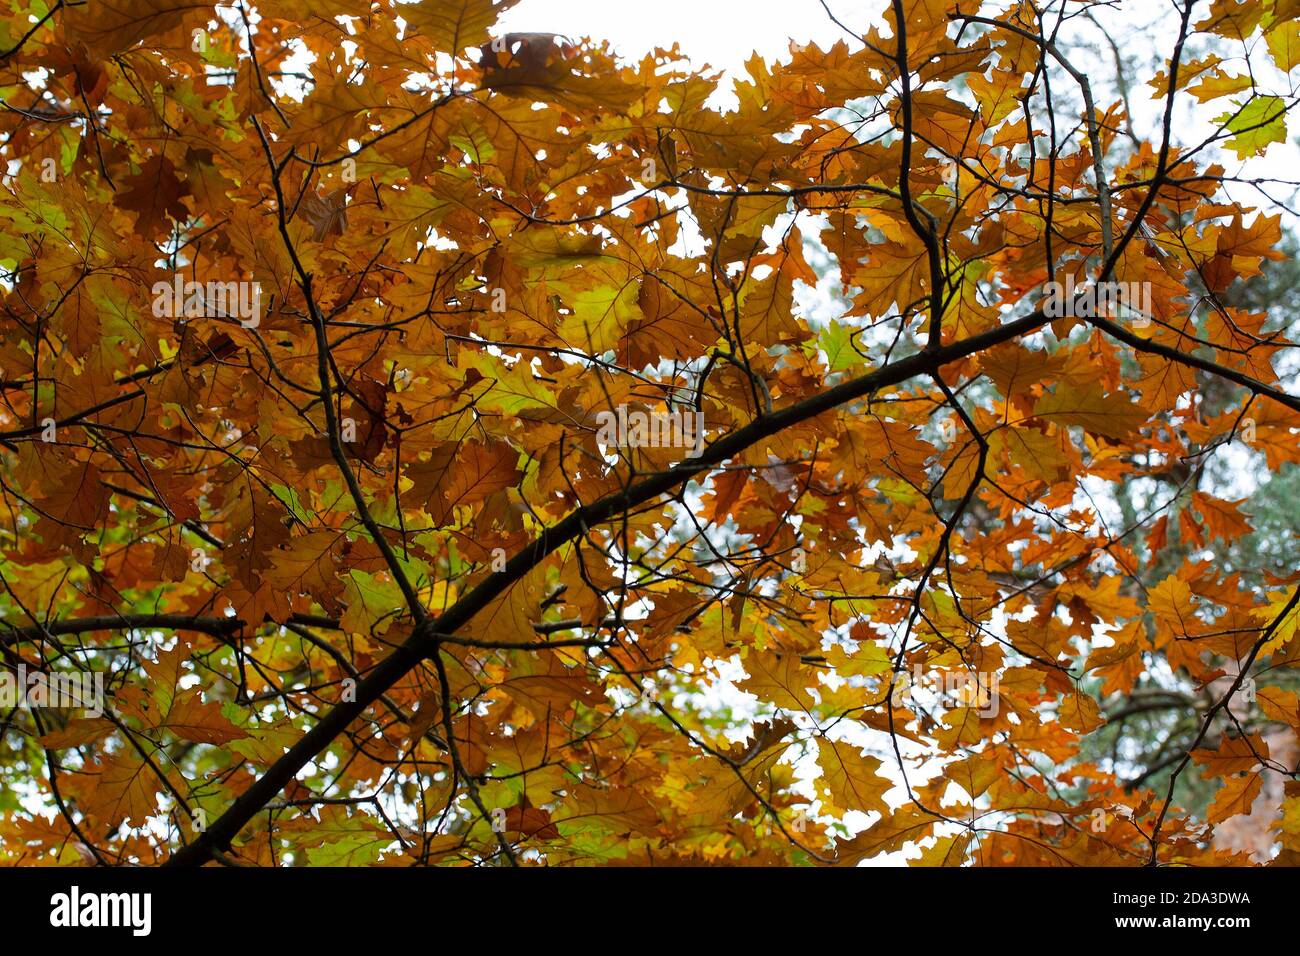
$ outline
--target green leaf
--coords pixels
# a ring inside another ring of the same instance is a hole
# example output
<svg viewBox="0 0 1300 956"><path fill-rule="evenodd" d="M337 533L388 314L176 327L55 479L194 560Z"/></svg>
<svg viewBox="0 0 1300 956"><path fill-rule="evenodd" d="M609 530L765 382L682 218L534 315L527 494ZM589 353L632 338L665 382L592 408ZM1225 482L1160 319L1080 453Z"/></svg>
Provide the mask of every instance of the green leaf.
<svg viewBox="0 0 1300 956"><path fill-rule="evenodd" d="M1286 107L1281 97L1269 95L1255 95L1236 114L1226 113L1216 119L1215 123L1226 124L1225 128L1236 135L1225 143L1226 147L1234 151L1240 160L1259 155L1270 143L1286 141L1285 113Z"/></svg>

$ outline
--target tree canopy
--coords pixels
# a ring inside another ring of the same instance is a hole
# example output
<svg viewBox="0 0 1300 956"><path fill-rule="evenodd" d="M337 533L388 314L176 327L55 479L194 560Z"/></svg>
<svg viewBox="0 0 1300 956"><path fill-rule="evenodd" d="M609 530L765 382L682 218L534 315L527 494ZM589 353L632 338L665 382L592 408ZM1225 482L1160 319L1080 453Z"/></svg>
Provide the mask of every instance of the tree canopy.
<svg viewBox="0 0 1300 956"><path fill-rule="evenodd" d="M1300 727L1294 522L1270 533L1267 568L1239 560L1253 515L1219 478L1228 469L1282 474L1300 458L1295 314L1279 296L1251 297L1283 261L1285 200L1249 163L1285 143L1300 56L1300 1L1176 0L1157 68L1107 84L1073 39L1114 4L877 0L862 24L827 7L843 38L751 61L735 82L688 59L691 40L633 61L600 41L496 29L511 0L240 0L219 6L176 0L9 0L0 10L0 650L12 673L104 676L103 708L47 708L10 700L0 712L0 860L13 864L497 865L855 863L897 850L918 865L1121 865L1249 862L1212 835L1277 787L1269 818L1278 863L1300 852L1299 753L1269 750ZM1183 732L1152 740L1150 714L1185 718Z"/></svg>

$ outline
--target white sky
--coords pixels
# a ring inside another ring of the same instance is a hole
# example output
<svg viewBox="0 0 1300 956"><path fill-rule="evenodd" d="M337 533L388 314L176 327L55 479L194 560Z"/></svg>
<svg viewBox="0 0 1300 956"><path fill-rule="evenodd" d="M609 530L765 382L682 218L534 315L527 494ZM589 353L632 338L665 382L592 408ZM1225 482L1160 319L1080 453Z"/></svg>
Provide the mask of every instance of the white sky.
<svg viewBox="0 0 1300 956"><path fill-rule="evenodd" d="M636 59L657 47L670 48L675 42L692 62L743 76L745 62L756 50L767 59L789 59L791 40L827 46L844 39L854 52L860 45L832 21L819 0L523 0L501 17L493 32L539 32L606 40L623 56ZM1113 8L1098 12L1125 54L1144 60L1168 56L1178 29L1173 7L1168 0L1117 0ZM863 32L880 23L886 0L826 0L831 12L848 28ZM1292 143L1277 143L1249 164L1251 174L1295 178L1300 152ZM1142 84L1155 72L1143 67L1132 91L1131 102L1139 135L1154 134L1163 103L1151 99L1151 90ZM1105 108L1116 77L1107 47L1102 62L1081 64L1082 69L1097 68L1091 77L1099 108ZM1288 82L1271 66L1262 46L1252 54L1250 68L1272 92L1287 94ZM1193 120L1176 124L1175 135L1187 142L1198 142L1211 128ZM1061 33L1063 38L1094 39L1089 23L1077 19ZM1244 59L1233 60L1219 38L1215 41L1232 73L1245 72ZM1203 38L1192 37L1183 60L1195 59ZM1198 115L1222 113L1226 101L1199 107ZM1247 204L1260 201L1252 191L1238 189L1235 198ZM1199 21L1210 5L1202 0L1192 22ZM987 13L1006 6L1006 2L989 2ZM1182 104L1192 107L1185 93Z"/></svg>
<svg viewBox="0 0 1300 956"><path fill-rule="evenodd" d="M576 39L586 36L609 40L618 51L630 57L677 43L693 62L739 72L754 49L769 58L788 53L790 39L827 45L846 35L828 19L818 0L656 0L650 3L631 0L524 0L502 17L497 28L504 32L548 32ZM839 0L831 5L838 17L857 29L867 22L867 9L879 8L879 1Z"/></svg>

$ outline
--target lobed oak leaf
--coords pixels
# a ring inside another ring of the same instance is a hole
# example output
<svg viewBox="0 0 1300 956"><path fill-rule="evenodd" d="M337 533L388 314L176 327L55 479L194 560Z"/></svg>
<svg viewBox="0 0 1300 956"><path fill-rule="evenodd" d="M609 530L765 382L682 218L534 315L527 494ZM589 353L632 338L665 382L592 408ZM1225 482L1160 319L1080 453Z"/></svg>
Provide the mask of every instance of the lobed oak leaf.
<svg viewBox="0 0 1300 956"><path fill-rule="evenodd" d="M1127 438L1147 421L1149 415L1142 407L1131 402L1122 394L1107 394L1098 387L1082 388L1070 383L1062 383L1036 401L1033 410L1035 417L1059 424L1081 426L1090 433L1120 440Z"/></svg>
<svg viewBox="0 0 1300 956"><path fill-rule="evenodd" d="M133 748L128 747L104 759L91 768L87 775L94 784L83 799L86 813L108 826L115 826L127 821L138 827L157 812L156 793L160 785L146 758Z"/></svg>
<svg viewBox="0 0 1300 956"><path fill-rule="evenodd" d="M1253 769L1263 760L1268 760L1269 750L1267 743L1256 733L1247 737L1230 737L1225 735L1220 741L1217 750L1200 749L1192 751L1191 756L1194 761L1204 767L1202 775L1205 779L1224 777Z"/></svg>
<svg viewBox="0 0 1300 956"><path fill-rule="evenodd" d="M904 806L893 813L883 815L881 819L851 839L840 843L835 847L838 866L856 866L861 860L871 858L885 852L899 851L905 844L917 842L931 833L938 818L913 806Z"/></svg>
<svg viewBox="0 0 1300 956"><path fill-rule="evenodd" d="M204 702L198 689L192 689L180 695L169 710L161 726L182 739L197 743L222 744L248 736L246 732L235 726L223 715L222 705L215 702Z"/></svg>
<svg viewBox="0 0 1300 956"><path fill-rule="evenodd" d="M882 762L877 758L862 754L857 746L844 742L821 739L818 744L818 763L823 772L822 780L836 806L849 810L887 812L888 805L883 796L894 787L893 781L878 774Z"/></svg>
<svg viewBox="0 0 1300 956"><path fill-rule="evenodd" d="M130 188L116 196L116 205L137 214L137 227L146 235L172 232L167 220L168 216L177 223L185 223L192 217L189 208L182 200L191 193L189 185L178 176L176 168L165 155L153 155L145 162L138 173L126 179L124 184Z"/></svg>
<svg viewBox="0 0 1300 956"><path fill-rule="evenodd" d="M1262 774L1255 773L1227 779L1217 792L1214 800L1207 812L1207 820L1212 824L1221 823L1234 816L1249 814L1262 789Z"/></svg>

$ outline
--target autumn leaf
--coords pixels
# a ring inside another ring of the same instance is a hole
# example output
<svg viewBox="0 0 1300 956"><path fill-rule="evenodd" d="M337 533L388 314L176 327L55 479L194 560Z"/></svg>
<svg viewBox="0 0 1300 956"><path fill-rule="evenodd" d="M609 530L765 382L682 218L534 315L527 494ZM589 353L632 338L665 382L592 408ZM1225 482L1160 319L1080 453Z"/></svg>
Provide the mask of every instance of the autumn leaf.
<svg viewBox="0 0 1300 956"><path fill-rule="evenodd" d="M159 155L150 158L137 174L124 182L124 190L117 201L119 206L138 214L137 226L145 234L167 233L170 229L167 217L179 223L190 219L190 210L182 200L190 193L189 186L178 177L176 169L167 157Z"/></svg>
<svg viewBox="0 0 1300 956"><path fill-rule="evenodd" d="M138 826L157 811L155 799L156 785L151 769L143 756L133 751L112 755L91 773L95 785L88 796L87 812L110 826L129 821Z"/></svg>
<svg viewBox="0 0 1300 956"><path fill-rule="evenodd" d="M853 745L827 740L819 743L819 764L823 771L823 779L836 805L848 809L883 812L888 808L883 795L893 787L893 782L878 774L882 762L874 757L864 756Z"/></svg>
<svg viewBox="0 0 1300 956"><path fill-rule="evenodd" d="M935 818L916 808L908 807L891 814L887 814L874 824L837 848L839 865L855 865L863 859L868 859L884 852L897 851L904 843L915 841L930 834L935 824Z"/></svg>
<svg viewBox="0 0 1300 956"><path fill-rule="evenodd" d="M1249 813L1262 788L1261 774L1248 774L1229 778L1218 791L1212 804L1208 810L1207 819L1211 824L1220 823L1234 816Z"/></svg>
<svg viewBox="0 0 1300 956"><path fill-rule="evenodd" d="M401 11L411 27L421 35L428 38L435 48L450 53L460 53L483 42L490 27L495 23L500 15L514 5L517 0L449 0L449 2L435 4L423 3L409 5Z"/></svg>
<svg viewBox="0 0 1300 956"><path fill-rule="evenodd" d="M1040 398L1034 405L1034 416L1065 425L1078 425L1095 434L1122 440L1142 425L1147 417L1145 412L1122 395L1106 394L1094 388L1082 388L1066 383Z"/></svg>
<svg viewBox="0 0 1300 956"><path fill-rule="evenodd" d="M347 207L347 198L351 190L346 187L341 187L327 194L310 193L303 196L298 207L298 212L312 227L311 240L319 243L330 236L342 236L348 228Z"/></svg>
<svg viewBox="0 0 1300 956"><path fill-rule="evenodd" d="M751 656L745 663L750 677L737 685L740 689L756 695L762 700L797 711L813 707L814 700L808 690L815 680L805 668L795 654L769 653Z"/></svg>
<svg viewBox="0 0 1300 956"><path fill-rule="evenodd" d="M1192 759L1204 767L1203 776L1207 779L1226 776L1250 770L1262 761L1268 759L1269 748L1257 734L1250 737L1224 737L1216 750L1197 750L1192 752Z"/></svg>
<svg viewBox="0 0 1300 956"><path fill-rule="evenodd" d="M1249 521L1238 510L1243 501L1231 502L1222 500L1196 490L1192 496L1192 502L1202 516L1211 535L1226 541L1231 541L1252 531Z"/></svg>
<svg viewBox="0 0 1300 956"><path fill-rule="evenodd" d="M198 743L221 744L246 736L245 732L230 724L223 714L221 705L214 702L203 702L199 694L192 691L179 697L168 713L162 726L183 739Z"/></svg>

